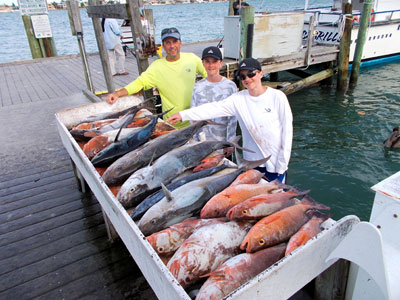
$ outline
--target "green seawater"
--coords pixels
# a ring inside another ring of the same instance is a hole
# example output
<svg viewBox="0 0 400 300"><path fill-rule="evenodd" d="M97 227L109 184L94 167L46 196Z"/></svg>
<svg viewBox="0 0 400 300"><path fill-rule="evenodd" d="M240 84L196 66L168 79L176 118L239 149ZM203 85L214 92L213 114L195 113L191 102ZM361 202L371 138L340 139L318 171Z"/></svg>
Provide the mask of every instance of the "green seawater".
<svg viewBox="0 0 400 300"><path fill-rule="evenodd" d="M388 150L383 147L383 142L390 134L394 126L400 126L400 62L361 69L357 87L342 94L336 93L335 88L329 89L317 87L306 89L288 96L294 118L294 135L291 160L290 160L287 183L298 186L302 189L311 189L310 196L317 201L330 206L333 218L338 219L346 215L356 214L361 220L369 220L375 192L370 189L372 186L400 170L400 149L394 150Z"/></svg>

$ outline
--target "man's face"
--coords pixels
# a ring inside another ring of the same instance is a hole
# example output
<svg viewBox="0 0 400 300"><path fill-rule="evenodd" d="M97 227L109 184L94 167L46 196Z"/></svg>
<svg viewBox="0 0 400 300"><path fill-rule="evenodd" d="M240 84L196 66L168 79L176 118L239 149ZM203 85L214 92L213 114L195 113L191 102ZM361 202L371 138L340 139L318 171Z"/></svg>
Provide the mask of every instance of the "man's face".
<svg viewBox="0 0 400 300"><path fill-rule="evenodd" d="M163 47L167 54L167 57L173 60L179 59L180 51L182 44L181 40L171 37L167 37L169 38L164 39L163 43Z"/></svg>
<svg viewBox="0 0 400 300"><path fill-rule="evenodd" d="M223 64L223 62L212 57L205 57L202 61L208 76L212 76L220 73L219 72L219 71Z"/></svg>
<svg viewBox="0 0 400 300"><path fill-rule="evenodd" d="M251 89L257 87L260 83L261 85L261 79L263 75L263 72L258 70L251 70L253 71L245 70L241 70L239 74L240 79L245 87L248 89Z"/></svg>

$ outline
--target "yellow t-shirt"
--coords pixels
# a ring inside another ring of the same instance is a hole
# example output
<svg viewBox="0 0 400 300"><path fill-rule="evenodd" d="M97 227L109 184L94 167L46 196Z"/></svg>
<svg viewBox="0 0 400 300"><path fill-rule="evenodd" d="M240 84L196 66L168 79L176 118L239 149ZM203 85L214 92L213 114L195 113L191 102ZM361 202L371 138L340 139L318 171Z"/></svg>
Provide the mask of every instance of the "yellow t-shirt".
<svg viewBox="0 0 400 300"><path fill-rule="evenodd" d="M201 59L192 53L182 53L181 51L179 60L172 62L168 62L165 57L154 61L137 79L129 84L125 87L130 95L138 92L142 89L146 90L155 87L157 88L160 94L162 102L162 108L164 112L172 108L174 109L164 116L164 120L173 114L189 108L196 77L199 73L204 79L207 75L201 60ZM186 121L179 124L174 127L181 128L186 126L190 123Z"/></svg>

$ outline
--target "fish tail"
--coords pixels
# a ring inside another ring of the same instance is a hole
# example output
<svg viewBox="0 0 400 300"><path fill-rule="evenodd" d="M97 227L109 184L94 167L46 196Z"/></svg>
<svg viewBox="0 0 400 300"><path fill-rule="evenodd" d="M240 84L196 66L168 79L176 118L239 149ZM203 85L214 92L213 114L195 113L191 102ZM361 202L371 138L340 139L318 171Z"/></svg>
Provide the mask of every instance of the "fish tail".
<svg viewBox="0 0 400 300"><path fill-rule="evenodd" d="M307 210L306 214L309 218L316 217L320 219L321 219L322 222L321 223L330 218L331 216L331 214L329 214L323 213L317 210L313 209L312 209L308 211Z"/></svg>
<svg viewBox="0 0 400 300"><path fill-rule="evenodd" d="M305 203L309 204L313 209L330 210L330 207L323 204L317 202L309 196L307 194L305 197L304 195L302 202Z"/></svg>
<svg viewBox="0 0 400 300"><path fill-rule="evenodd" d="M252 161L248 161L242 158L238 151L235 148L235 156L238 163L238 168L243 170L246 171L254 168L259 166L263 164L270 159L271 156L269 156L260 160Z"/></svg>
<svg viewBox="0 0 400 300"><path fill-rule="evenodd" d="M281 189L286 190L284 189L289 190L293 190L294 187L290 185L285 184L281 182L277 179L274 180L269 183L272 183L276 185Z"/></svg>
<svg viewBox="0 0 400 300"><path fill-rule="evenodd" d="M295 186L293 186L289 189L295 193L295 197L302 196L306 195L311 192L311 190L307 190L303 191L299 188Z"/></svg>
<svg viewBox="0 0 400 300"><path fill-rule="evenodd" d="M241 136L237 136L235 137L229 141L222 142L227 145L225 146L228 147L234 147L236 149L241 149L243 151L252 152L250 153L255 153L255 152L249 149L242 147L238 144L238 142L241 138Z"/></svg>

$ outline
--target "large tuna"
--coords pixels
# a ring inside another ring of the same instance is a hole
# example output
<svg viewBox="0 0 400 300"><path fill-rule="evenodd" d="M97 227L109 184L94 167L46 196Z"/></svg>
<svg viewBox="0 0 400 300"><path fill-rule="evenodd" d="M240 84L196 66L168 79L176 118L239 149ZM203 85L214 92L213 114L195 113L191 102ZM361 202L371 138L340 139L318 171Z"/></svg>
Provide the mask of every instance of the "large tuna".
<svg viewBox="0 0 400 300"><path fill-rule="evenodd" d="M155 160L169 151L185 144L193 135L196 131L209 122L205 121L200 121L182 129L173 131L157 138L145 144L136 150L126 154L109 166L103 176L103 178L106 184L111 185L122 183L132 174L139 169L149 164L150 160Z"/></svg>
<svg viewBox="0 0 400 300"><path fill-rule="evenodd" d="M228 163L224 163L223 165L217 166L213 168L190 174L178 180L174 181L166 186L167 190L172 191L185 184L192 181L212 175L228 167ZM161 189L156 192L152 194L145 199L134 209L130 215L133 220L138 220L147 210L158 202L165 197L164 189Z"/></svg>
<svg viewBox="0 0 400 300"><path fill-rule="evenodd" d="M227 174L215 175L190 182L182 186L171 192L166 192L166 196L159 202L150 208L143 216L138 223L139 227L145 235L162 230L185 219L197 214L208 200L214 195L225 188L241 173L247 169L252 168L265 162L268 158L263 160L251 162L247 162Z"/></svg>
<svg viewBox="0 0 400 300"><path fill-rule="evenodd" d="M227 147L238 146L230 142L224 141L205 141L197 143L182 146L167 153L162 156L152 165L138 170L129 177L122 186L117 198L126 209L134 205L139 201L142 194L161 187L161 183L166 184L170 183L175 178L186 170L199 164L201 160L214 151L220 149Z"/></svg>
<svg viewBox="0 0 400 300"><path fill-rule="evenodd" d="M172 274L184 288L196 282L202 276L213 271L228 259L240 253L239 246L252 224L248 223L240 223L233 221L220 224L215 224L203 227L194 232L180 247L169 261L167 266Z"/></svg>
<svg viewBox="0 0 400 300"><path fill-rule="evenodd" d="M196 300L220 300L229 294L237 288L251 279L272 265L284 256L286 244L285 243L262 250L255 253L246 253L240 254L229 259L214 271L203 276L210 276L203 285L196 297Z"/></svg>
<svg viewBox="0 0 400 300"><path fill-rule="evenodd" d="M164 114L168 113L168 110L160 115L152 116L147 116L152 119L147 125L141 128L128 134L124 137L118 141L118 134L115 142L108 146L97 154L91 161L95 167L108 166L117 159L127 153L136 149L143 144L149 140L152 134L153 129L157 123L157 119Z"/></svg>
<svg viewBox="0 0 400 300"><path fill-rule="evenodd" d="M288 207L262 219L255 224L241 244L241 249L249 253L278 244L289 239L292 235L298 231L302 225L306 223L309 220L310 214L306 212L312 209L321 209L326 210L330 208L322 204L314 202L311 198L306 197L301 202L292 206Z"/></svg>

